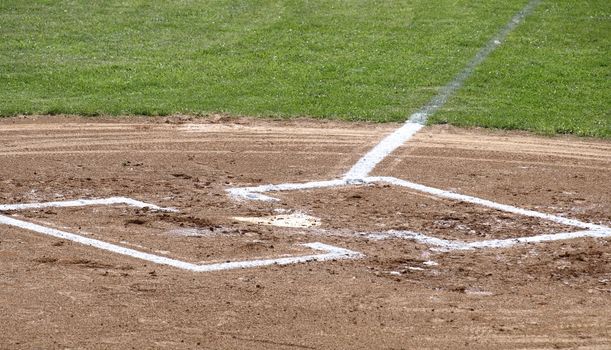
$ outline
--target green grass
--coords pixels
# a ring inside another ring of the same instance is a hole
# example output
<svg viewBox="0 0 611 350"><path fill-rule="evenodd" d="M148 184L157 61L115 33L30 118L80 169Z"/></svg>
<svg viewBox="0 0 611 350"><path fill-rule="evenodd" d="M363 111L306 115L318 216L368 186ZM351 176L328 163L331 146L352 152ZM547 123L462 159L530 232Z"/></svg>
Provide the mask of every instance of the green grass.
<svg viewBox="0 0 611 350"><path fill-rule="evenodd" d="M265 0L152 1L136 0L79 1L3 0L0 8L0 117L18 114L141 114L145 115L227 113L236 115L305 116L354 120L401 121L424 104L470 60L480 47L528 1L416 0L390 1L358 0L269 1ZM458 96L435 118L435 122L531 129L543 132L573 132L585 135L609 136L609 6L603 1L549 1L509 41L471 78ZM564 122L574 117L572 125Z"/></svg>
<svg viewBox="0 0 611 350"><path fill-rule="evenodd" d="M545 1L530 18L510 36L504 45L496 51L482 64L460 92L449 102L443 110L431 119L432 123L448 122L459 126L478 126L529 130L544 134L565 133L589 136L611 137L611 3L607 0L565 0L561 1Z"/></svg>

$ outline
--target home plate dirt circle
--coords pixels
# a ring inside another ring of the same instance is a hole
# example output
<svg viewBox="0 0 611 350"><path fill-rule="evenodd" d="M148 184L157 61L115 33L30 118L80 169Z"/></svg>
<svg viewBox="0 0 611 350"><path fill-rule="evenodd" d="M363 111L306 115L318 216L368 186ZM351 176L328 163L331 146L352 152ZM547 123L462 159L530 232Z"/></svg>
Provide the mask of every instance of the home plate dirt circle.
<svg viewBox="0 0 611 350"><path fill-rule="evenodd" d="M304 120L280 121L248 119L171 117L154 119L133 117L91 119L65 116L11 117L0 121L0 216L7 218L0 226L1 295L4 302L0 343L13 347L90 347L95 343L107 347L128 342L135 347L153 342L160 348L194 348L208 344L229 348L371 348L383 343L388 348L431 347L476 347L482 339L513 349L536 343L540 348L557 346L602 348L610 342L611 248L606 229L611 225L611 145L608 141L567 137L537 137L526 133L459 129L446 126L426 127L378 164L369 177L374 180L328 187L261 193L276 200L264 201L235 198L227 189L340 180L355 163L399 125ZM27 223L132 251L194 266L228 266L234 263L310 257L287 265L277 263L203 273L81 244L9 224L8 220ZM53 205L13 208L15 204L54 203L121 198L126 200L109 205ZM483 205L468 198L481 199L547 217L528 215ZM529 241L531 236L551 236L560 233L570 234L563 240ZM435 242L465 243L470 249L441 249ZM420 189L424 188L464 196L457 199ZM499 248L481 242L520 242ZM316 255L341 253L315 262Z"/></svg>

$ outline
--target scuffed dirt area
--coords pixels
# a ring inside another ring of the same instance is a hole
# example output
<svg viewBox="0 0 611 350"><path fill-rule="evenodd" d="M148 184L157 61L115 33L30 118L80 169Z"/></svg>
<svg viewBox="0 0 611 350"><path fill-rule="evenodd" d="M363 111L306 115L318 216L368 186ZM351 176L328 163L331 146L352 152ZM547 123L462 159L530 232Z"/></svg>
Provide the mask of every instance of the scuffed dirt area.
<svg viewBox="0 0 611 350"><path fill-rule="evenodd" d="M409 240L370 240L352 231L413 230L442 238L472 241L575 230L569 227L444 200L385 185L363 186L273 194L281 200L275 203L236 201L227 196L227 187L336 179L396 125L354 124L306 120L280 121L247 119L174 117L162 118L89 118L40 116L0 119L0 204L124 196L165 207L176 207L179 213L165 213L122 206L42 209L0 213L5 215L144 251L190 262L217 262L312 253L300 243L320 242L364 253L366 258L198 274L147 262L0 224L0 349L52 348L273 349L434 349L506 349L609 348L611 339L611 239L581 239L490 250L439 252ZM444 125L426 128L376 168L375 175L390 176L526 208L607 225L611 224L611 144L607 141L566 137L542 138L523 133L456 129ZM234 216L256 217L297 212L321 218L320 228L283 228L238 222Z"/></svg>
<svg viewBox="0 0 611 350"><path fill-rule="evenodd" d="M325 227L337 229L346 228L356 231L377 232L391 230L401 230L414 231L439 238L469 241L522 237L543 234L578 231L577 228L535 218L531 218L478 206L473 204L442 199L434 196L392 185L377 185L346 187L338 189L324 189L284 193L276 196L281 198L293 208L298 208L311 214L322 218Z"/></svg>

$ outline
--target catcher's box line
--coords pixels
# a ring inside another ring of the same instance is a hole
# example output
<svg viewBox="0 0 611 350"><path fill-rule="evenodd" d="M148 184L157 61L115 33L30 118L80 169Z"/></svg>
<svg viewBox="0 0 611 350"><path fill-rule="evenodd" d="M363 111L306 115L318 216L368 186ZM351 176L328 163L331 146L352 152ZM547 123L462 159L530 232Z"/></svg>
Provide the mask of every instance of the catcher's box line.
<svg viewBox="0 0 611 350"><path fill-rule="evenodd" d="M548 242L566 240L580 238L604 238L611 237L611 229L602 230L584 230L572 232L566 232L550 234L545 234L527 237L521 237L506 239L500 239L486 240L471 242L465 242L457 240L449 240L428 236L417 232L407 231L392 231L377 233L355 233L356 236L364 237L373 240L383 240L396 238L410 240L430 246L432 246L431 250L440 251L444 252L458 250L494 249L508 248L522 244Z"/></svg>
<svg viewBox="0 0 611 350"><path fill-rule="evenodd" d="M320 236L353 237L362 238L373 241L377 241L393 239L401 239L413 241L430 247L430 251L445 252L467 250L498 249L509 248L517 245L567 240L581 238L611 238L611 229L583 230L571 232L564 232L548 234L542 234L533 236L502 239L494 239L474 241L451 240L430 236L417 232L405 230L394 230L375 232L356 232L343 229L315 229L308 229L308 234Z"/></svg>

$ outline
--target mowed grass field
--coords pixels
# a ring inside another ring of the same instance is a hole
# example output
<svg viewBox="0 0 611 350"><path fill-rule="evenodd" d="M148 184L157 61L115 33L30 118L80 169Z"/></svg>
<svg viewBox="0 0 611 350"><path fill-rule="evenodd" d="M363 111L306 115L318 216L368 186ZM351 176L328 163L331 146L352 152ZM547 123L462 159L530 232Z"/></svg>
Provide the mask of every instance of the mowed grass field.
<svg viewBox="0 0 611 350"><path fill-rule="evenodd" d="M221 113L281 117L303 116L378 121L402 121L428 101L443 86L450 81L478 51L527 1L507 0L469 1L465 0L339 1L268 1L264 0L154 1L125 0L91 1L58 1L2 0L0 10L0 115L33 114L139 114L148 115ZM531 130L543 133L572 133L580 135L611 137L611 3L607 0L544 0L542 4L474 74L431 122Z"/></svg>

